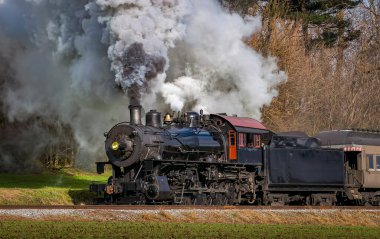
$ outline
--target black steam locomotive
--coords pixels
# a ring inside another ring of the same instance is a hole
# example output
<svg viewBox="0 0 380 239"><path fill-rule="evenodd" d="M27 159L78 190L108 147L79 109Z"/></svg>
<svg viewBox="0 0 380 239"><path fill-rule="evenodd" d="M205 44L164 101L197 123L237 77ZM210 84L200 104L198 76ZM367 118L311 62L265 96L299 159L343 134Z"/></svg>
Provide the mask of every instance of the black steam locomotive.
<svg viewBox="0 0 380 239"><path fill-rule="evenodd" d="M223 114L208 114L189 112L177 117L167 114L162 118L159 112L152 110L146 114L146 125L141 124L141 106L129 106L131 122L119 123L106 133L105 148L109 162L97 162L97 173L103 173L105 164L111 164L113 173L106 184L92 184L89 189L99 195L96 203L138 204L222 205L247 204L281 205L288 204L319 205L331 205L349 203L365 203L359 192L361 185L348 184L344 150L330 147L322 148L318 139L309 137L284 134L275 134L254 119ZM375 192L373 202L378 204Z"/></svg>

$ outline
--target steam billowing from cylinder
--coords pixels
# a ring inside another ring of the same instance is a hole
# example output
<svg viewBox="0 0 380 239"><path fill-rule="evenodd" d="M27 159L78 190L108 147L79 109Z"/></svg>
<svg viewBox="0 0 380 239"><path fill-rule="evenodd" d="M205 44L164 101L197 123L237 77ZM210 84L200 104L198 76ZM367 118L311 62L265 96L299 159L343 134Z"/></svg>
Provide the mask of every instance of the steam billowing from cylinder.
<svg viewBox="0 0 380 239"><path fill-rule="evenodd" d="M184 1L160 0L156 1L134 0L86 0L64 1L34 0L0 0L0 64L8 67L0 67L0 83L1 105L7 121L21 122L35 118L55 124L69 125L80 148L77 157L77 165L90 165L100 157L104 157L101 135L117 122L128 120L127 108L129 104L158 109L163 112L174 110L197 111L202 108L207 112L220 112L234 113L260 118L260 107L270 103L276 92L273 87L285 77L277 69L274 59L265 59L242 41L260 27L260 17L242 17L224 10L217 0L194 0ZM38 142L42 144L57 139L59 135L42 134L43 127L38 127L32 142L25 140L15 140L29 145L39 140L41 135L51 135ZM0 166L14 162L11 153L0 143ZM141 119L135 115L130 121L141 124ZM8 155L6 161L2 155Z"/></svg>

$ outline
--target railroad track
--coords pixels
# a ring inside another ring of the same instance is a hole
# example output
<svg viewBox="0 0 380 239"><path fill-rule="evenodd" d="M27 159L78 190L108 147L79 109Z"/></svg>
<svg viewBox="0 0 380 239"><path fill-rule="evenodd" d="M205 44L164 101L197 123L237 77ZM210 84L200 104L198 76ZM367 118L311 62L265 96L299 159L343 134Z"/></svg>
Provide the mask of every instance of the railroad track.
<svg viewBox="0 0 380 239"><path fill-rule="evenodd" d="M74 205L40 206L9 205L0 205L0 210L6 210L29 209L38 209L49 210L66 209L89 210L367 210L380 211L380 207L356 206L198 206L168 205Z"/></svg>

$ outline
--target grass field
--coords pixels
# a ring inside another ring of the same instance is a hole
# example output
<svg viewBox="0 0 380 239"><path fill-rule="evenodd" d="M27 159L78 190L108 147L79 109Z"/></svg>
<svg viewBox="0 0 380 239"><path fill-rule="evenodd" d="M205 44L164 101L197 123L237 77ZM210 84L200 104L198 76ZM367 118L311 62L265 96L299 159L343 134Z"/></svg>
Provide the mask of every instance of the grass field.
<svg viewBox="0 0 380 239"><path fill-rule="evenodd" d="M375 214L361 212L348 214L344 212L336 212L332 215L308 214L307 218L303 215L284 214L283 217L273 212L265 213L241 213L234 215L216 216L205 214L197 219L193 213L186 214L184 218L185 222L179 223L178 218L174 217L163 211L155 215L142 215L143 222L131 221L118 221L111 218L110 220L92 221L88 218L77 219L64 216L54 218L36 219L31 219L3 216L0 220L0 238L133 238L269 238L309 238L313 239L334 238L380 238L380 228L373 226L378 225L379 217ZM18 175L0 174L0 205L67 205L91 202L93 195L88 192L88 187L92 182L105 183L110 174L99 175L71 169L66 169L55 173L49 172L42 174ZM367 227L359 226L334 226L339 225L372 225ZM235 220L235 224L225 224L227 221L231 222ZM358 219L363 224L357 224ZM219 221L212 217L218 217Z"/></svg>
<svg viewBox="0 0 380 239"><path fill-rule="evenodd" d="M109 175L105 174L101 175L94 174L72 169L66 169L55 173L49 172L41 174L0 174L0 205L65 205L85 203L91 200L93 196L92 194L88 192L89 185L93 182L98 183L105 183Z"/></svg>
<svg viewBox="0 0 380 239"><path fill-rule="evenodd" d="M350 238L354 239L363 238L380 238L380 229L377 227L349 227L327 226L286 225L244 225L222 224L170 223L145 223L123 222L60 222L38 221L0 221L0 238L111 238L210 238L303 238L308 239L339 238Z"/></svg>

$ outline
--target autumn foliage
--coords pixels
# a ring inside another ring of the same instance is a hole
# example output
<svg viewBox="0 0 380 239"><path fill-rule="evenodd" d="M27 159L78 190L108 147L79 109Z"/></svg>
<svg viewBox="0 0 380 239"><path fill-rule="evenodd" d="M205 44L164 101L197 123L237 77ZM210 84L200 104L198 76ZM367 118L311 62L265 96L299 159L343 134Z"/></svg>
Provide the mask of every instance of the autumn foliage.
<svg viewBox="0 0 380 239"><path fill-rule="evenodd" d="M307 35L305 33L305 19L289 18L284 12L284 8L279 7L279 1L270 1L274 6L269 3L261 8L256 8L262 15L262 31L254 36L250 43L254 48L268 55L277 57L280 68L287 73L287 81L279 86L279 94L270 105L262 108L262 121L270 128L276 131L299 130L304 131L312 135L323 130L346 129L356 128L376 130L380 130L380 96L379 92L380 80L380 49L379 34L380 30L379 19L379 2L375 1L360 4L351 9L343 9L339 12L352 26L349 31L361 32L356 38L347 38L346 28L341 29L334 44L326 44L322 41L315 42L323 32L325 25L306 24Z"/></svg>

